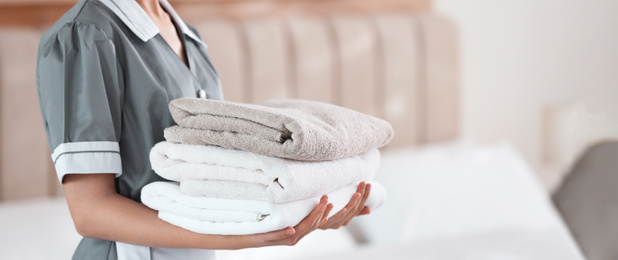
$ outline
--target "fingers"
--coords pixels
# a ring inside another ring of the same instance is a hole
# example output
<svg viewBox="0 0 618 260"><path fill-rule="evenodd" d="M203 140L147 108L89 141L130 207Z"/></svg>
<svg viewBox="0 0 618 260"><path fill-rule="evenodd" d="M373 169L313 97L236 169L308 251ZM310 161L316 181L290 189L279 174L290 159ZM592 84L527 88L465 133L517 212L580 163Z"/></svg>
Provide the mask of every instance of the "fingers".
<svg viewBox="0 0 618 260"><path fill-rule="evenodd" d="M333 205L328 202L328 198L325 194L320 200L319 204L314 208L310 214L297 225L294 228L290 227L280 230L267 233L253 235L249 236L257 243L255 246L278 245L294 245L302 238L313 231L318 228L326 222L333 207Z"/></svg>
<svg viewBox="0 0 618 260"><path fill-rule="evenodd" d="M319 228L323 225L328 221L328 217L330 213L334 206L330 203L328 203L326 209L323 214L318 223L315 223L318 225L312 226L312 228L297 238L297 241L301 240L305 236Z"/></svg>
<svg viewBox="0 0 618 260"><path fill-rule="evenodd" d="M328 198L325 194L321 199L319 203L309 215L295 227L296 234L288 238L284 244L289 245L295 245L301 238L310 233L319 227L323 223L323 219L327 217L329 213L332 208L332 204L328 204Z"/></svg>
<svg viewBox="0 0 618 260"><path fill-rule="evenodd" d="M321 226L328 221L328 217L334 206L332 205L334 204L329 203L327 206L327 207L326 211L325 211L322 219L319 226Z"/></svg>
<svg viewBox="0 0 618 260"><path fill-rule="evenodd" d="M333 204L328 204L328 198L325 194L321 199L320 202L308 216L302 221L297 225L297 229L303 229L301 230L309 229L313 226L318 225L320 224L326 210L327 210L328 206L329 205L333 206L331 205Z"/></svg>
<svg viewBox="0 0 618 260"><path fill-rule="evenodd" d="M371 211L369 207L365 206L358 215L360 216L361 215L366 215L371 213Z"/></svg>
<svg viewBox="0 0 618 260"><path fill-rule="evenodd" d="M287 228L266 233L251 235L248 236L251 240L255 242L256 245L248 246L249 247L257 246L261 246L273 244L274 241L278 241L283 240L291 236L296 233L295 229L291 227L285 227Z"/></svg>
<svg viewBox="0 0 618 260"><path fill-rule="evenodd" d="M371 184L366 184L364 191L363 197L358 205L356 215L358 215L364 210L365 206L365 204L370 195L371 189Z"/></svg>
<svg viewBox="0 0 618 260"><path fill-rule="evenodd" d="M343 208L338 212L332 216L331 215L331 219L335 219L340 218L346 211L347 213L347 208L345 208L349 205L345 205L347 206Z"/></svg>
<svg viewBox="0 0 618 260"><path fill-rule="evenodd" d="M370 185L362 182L357 186L357 191L352 197L347 205L341 210L336 214L330 218L328 222L324 224L321 228L324 229L338 229L339 227L347 225L353 218L363 212L363 214L369 214L369 209L364 206L365 203L368 198L370 190Z"/></svg>
<svg viewBox="0 0 618 260"><path fill-rule="evenodd" d="M370 210L366 207L365 206L365 204L370 194L371 189L371 185L370 184L366 184L363 191L363 194L362 198L358 204L353 215L343 223L343 226L347 226L350 222L354 216L363 215L361 212L366 211L364 212L368 212L364 214L369 214ZM366 208L368 209L365 211L365 207Z"/></svg>
<svg viewBox="0 0 618 260"><path fill-rule="evenodd" d="M359 210L363 205L364 207L364 201L366 201L366 197L365 196L367 184L363 182L361 182L358 187L356 192L346 207L348 208L347 212L345 213L346 219L350 219L355 216Z"/></svg>
<svg viewBox="0 0 618 260"><path fill-rule="evenodd" d="M368 214L372 211L365 205L371 190L371 185L361 181L357 188L357 191L351 198L347 205L333 216L328 217L333 208L332 204L328 203L328 198L326 195L321 198L318 204L306 218L293 228L289 227L284 229L267 233L254 235L263 245L295 245L301 239L318 228L327 229L331 228L336 229L342 226L348 225L355 216Z"/></svg>
<svg viewBox="0 0 618 260"><path fill-rule="evenodd" d="M266 233L258 234L254 235L254 241L267 244L288 244L289 241L293 240L297 240L297 238L302 236L311 231L320 224L325 213L328 208L332 209L332 204L328 204L328 200L327 196L323 196L318 204L312 211L309 215L293 228L291 227L287 227L281 230L274 231Z"/></svg>
<svg viewBox="0 0 618 260"><path fill-rule="evenodd" d="M349 207L348 216L355 216L361 203L364 205L363 199L367 200L366 199L365 196L367 184L363 182L361 182L358 187L357 189L357 193L354 195L358 194L358 197L356 198L353 197L354 203L352 207L350 209Z"/></svg>
<svg viewBox="0 0 618 260"><path fill-rule="evenodd" d="M349 209L353 209L355 206L359 201L362 196L358 191L357 193L353 194L350 200L347 205L343 208L341 210L331 217L331 219L339 219L344 217L348 215L351 210Z"/></svg>
<svg viewBox="0 0 618 260"><path fill-rule="evenodd" d="M352 209L354 209L355 205L359 202L361 197L360 193L356 192L358 193L353 194L351 199L350 200L347 205L334 215L330 218L333 219L338 219L347 216L351 210Z"/></svg>

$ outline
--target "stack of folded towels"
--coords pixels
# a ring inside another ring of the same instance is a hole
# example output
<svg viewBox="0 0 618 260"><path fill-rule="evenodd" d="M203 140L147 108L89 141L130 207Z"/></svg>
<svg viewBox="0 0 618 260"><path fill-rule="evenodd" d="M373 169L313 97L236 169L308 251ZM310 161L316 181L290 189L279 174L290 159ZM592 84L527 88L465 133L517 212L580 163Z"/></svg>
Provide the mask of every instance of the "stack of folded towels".
<svg viewBox="0 0 618 260"><path fill-rule="evenodd" d="M393 135L391 125L383 120L338 106L312 101L284 99L267 101L258 105L192 98L182 98L170 102L170 112L178 125L166 129L164 134L167 141L156 145L151 149L150 159L153 170L162 177L175 182L157 182L149 184L142 189L141 199L144 204L159 211L159 218L172 224L198 233L230 235L263 233L296 225L309 214L319 202L321 196L326 194L333 205L331 216L344 207L355 192L359 182L373 179L379 164L379 153L377 149L389 142ZM378 183L369 182L372 186L366 205L371 209L377 208L385 199L385 191Z"/></svg>

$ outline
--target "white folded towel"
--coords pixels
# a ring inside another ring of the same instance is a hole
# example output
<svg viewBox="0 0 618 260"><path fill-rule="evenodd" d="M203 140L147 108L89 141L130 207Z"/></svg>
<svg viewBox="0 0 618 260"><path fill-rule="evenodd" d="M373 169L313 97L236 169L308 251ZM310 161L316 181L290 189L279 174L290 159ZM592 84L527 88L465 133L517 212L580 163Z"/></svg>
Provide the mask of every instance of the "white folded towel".
<svg viewBox="0 0 618 260"><path fill-rule="evenodd" d="M258 200L280 203L298 200L325 194L338 188L349 184L373 179L379 165L380 156L377 149L373 149L365 153L347 158L330 161L308 162L266 156L239 150L234 150L213 146L178 144L167 142L161 142L153 147L150 154L151 165L155 172L164 178L180 182L180 188L183 193L190 195L231 199Z"/></svg>
<svg viewBox="0 0 618 260"><path fill-rule="evenodd" d="M142 203L149 207L159 211L159 218L172 224L194 232L205 234L236 235L263 233L281 229L290 226L295 226L311 212L319 202L321 195L307 199L285 203L274 203L263 201L225 199L205 197L195 197L186 195L181 192L177 183L171 182L155 182L145 186L142 190L141 195ZM334 214L344 207L355 192L358 184L356 183L341 188L327 194L329 203L332 203L334 207L330 215ZM371 181L371 193L365 205L374 210L382 204L386 197L386 193L381 185Z"/></svg>

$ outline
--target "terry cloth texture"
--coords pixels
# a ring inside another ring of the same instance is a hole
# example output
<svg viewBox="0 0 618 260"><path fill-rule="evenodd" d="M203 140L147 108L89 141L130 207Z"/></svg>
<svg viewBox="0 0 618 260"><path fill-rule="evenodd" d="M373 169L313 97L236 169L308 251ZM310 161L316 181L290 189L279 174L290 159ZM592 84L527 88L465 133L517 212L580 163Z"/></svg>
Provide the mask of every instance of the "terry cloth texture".
<svg viewBox="0 0 618 260"><path fill-rule="evenodd" d="M393 133L391 125L386 121L349 109L321 102L289 99L271 100L258 104L248 104L192 98L182 98L171 101L169 106L171 114L178 125L165 130L166 141L188 144L215 145L227 148L247 151L268 156L306 161L315 161L334 160L356 155L385 145L391 140Z"/></svg>
<svg viewBox="0 0 618 260"><path fill-rule="evenodd" d="M263 233L282 229L288 226L295 226L311 212L319 202L321 195L303 200L279 204L270 202L249 200L239 200L189 196L181 192L177 183L171 182L153 182L142 189L141 199L145 205L159 211L159 218L172 224L194 232L205 234L237 235ZM330 215L334 214L344 207L356 191L358 182L341 188L327 194L329 201L334 206ZM374 210L382 204L386 196L384 189L379 184L370 182L371 186L371 193L365 205Z"/></svg>
<svg viewBox="0 0 618 260"><path fill-rule="evenodd" d="M188 195L231 199L258 200L280 203L299 200L322 195L349 184L373 179L379 165L379 153L376 148L362 154L333 161L310 162L285 159L266 156L239 150L234 150L213 146L176 144L167 142L161 142L154 146L151 151L150 158L151 164L156 173L169 180L180 182L180 191Z"/></svg>

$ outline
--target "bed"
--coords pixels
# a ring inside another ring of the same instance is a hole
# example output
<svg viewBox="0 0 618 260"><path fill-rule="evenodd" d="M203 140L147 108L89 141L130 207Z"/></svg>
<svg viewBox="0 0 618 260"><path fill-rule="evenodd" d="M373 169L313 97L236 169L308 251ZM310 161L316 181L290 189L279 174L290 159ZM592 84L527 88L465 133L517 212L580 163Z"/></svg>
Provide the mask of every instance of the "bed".
<svg viewBox="0 0 618 260"><path fill-rule="evenodd" d="M220 251L218 255L220 260L253 259L520 259L568 260L584 259L568 230L533 173L516 151L507 142L481 147L461 140L444 144L427 146L420 148L405 148L383 152L381 167L376 179L383 184L389 193L389 198L384 206L370 215L358 219L346 228L333 231L319 231L307 237L295 247L277 247L231 251ZM4 246L0 253L0 259L69 259L80 238L73 228L66 202L60 197L8 203L0 205L0 241Z"/></svg>
<svg viewBox="0 0 618 260"><path fill-rule="evenodd" d="M315 232L293 247L276 247L219 252L219 259L458 259L583 259L577 246L532 171L518 153L507 143L480 145L460 139L458 73L455 28L448 20L431 13L392 12L388 13L344 13L263 17L246 20L213 17L189 20L203 36L223 82L226 99L241 102L255 102L270 98L300 98L334 103L386 119L392 124L396 134L392 142L382 152L382 164L376 179L386 187L389 198L384 206L370 215L356 219L349 227L333 231ZM0 144L5 150L20 146L24 151L2 154L0 221L1 259L69 259L80 238L74 230L64 198L56 196L60 190L51 168L33 88L34 58L37 40L42 32L17 29L0 29L0 90L3 106ZM17 117L33 119L29 121L10 120Z"/></svg>

